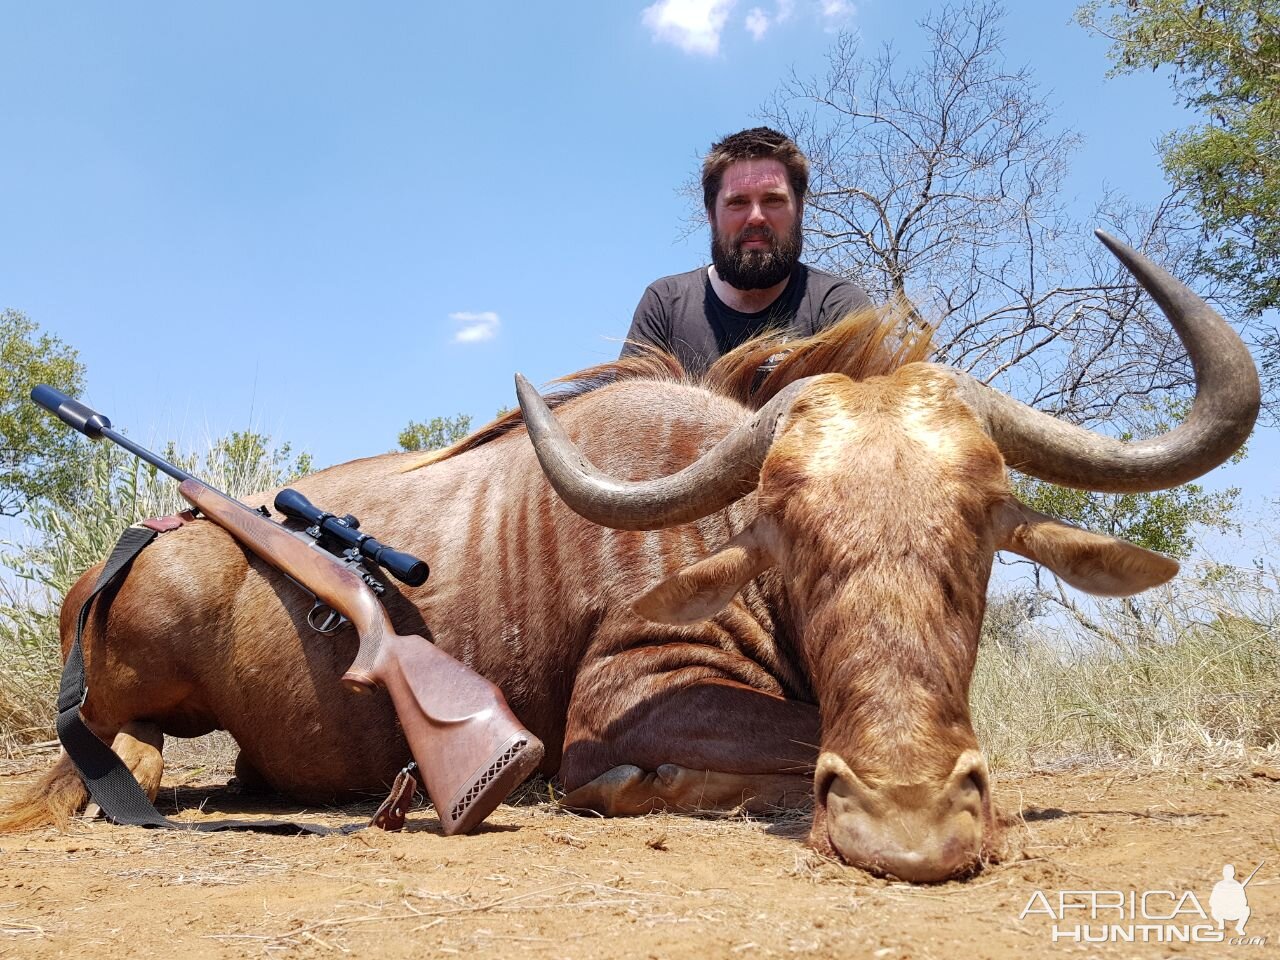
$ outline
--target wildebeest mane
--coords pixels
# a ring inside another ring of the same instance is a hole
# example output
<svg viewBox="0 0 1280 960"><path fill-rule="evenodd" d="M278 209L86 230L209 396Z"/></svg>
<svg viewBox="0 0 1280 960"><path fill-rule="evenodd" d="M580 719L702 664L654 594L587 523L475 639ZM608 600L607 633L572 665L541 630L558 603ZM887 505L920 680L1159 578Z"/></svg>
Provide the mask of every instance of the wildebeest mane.
<svg viewBox="0 0 1280 960"><path fill-rule="evenodd" d="M848 314L832 326L804 339L789 339L784 331L751 339L718 359L701 379L701 385L714 392L732 398L753 409L759 409L786 386L805 377L826 373L841 373L856 381L887 374L909 363L927 359L932 350L932 328L921 323L913 306L903 300L882 308L870 308ZM759 376L761 367L767 363L772 367L764 376Z"/></svg>
<svg viewBox="0 0 1280 960"><path fill-rule="evenodd" d="M850 313L830 327L808 338L792 339L780 332L753 338L717 360L702 376L686 371L674 355L647 344L638 344L638 353L600 364L552 381L560 387L544 397L552 409L600 388L625 381L654 381L696 385L757 409L793 381L819 373L842 373L856 381L889 373L906 364L927 358L932 348L932 328L920 324L913 308L904 302ZM524 425L519 408L505 412L469 436L443 449L426 453L404 465L406 472L451 458L491 442ZM771 360L771 369L761 375L760 367Z"/></svg>

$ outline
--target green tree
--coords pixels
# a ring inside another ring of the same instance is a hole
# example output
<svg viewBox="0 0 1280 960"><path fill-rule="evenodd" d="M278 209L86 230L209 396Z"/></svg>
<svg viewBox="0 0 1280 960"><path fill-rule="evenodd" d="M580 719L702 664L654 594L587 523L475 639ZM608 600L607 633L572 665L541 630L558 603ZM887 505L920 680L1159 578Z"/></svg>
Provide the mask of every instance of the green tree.
<svg viewBox="0 0 1280 960"><path fill-rule="evenodd" d="M1234 517L1240 493L1238 487L1216 492L1207 491L1199 484L1191 483L1165 491L1141 494L1099 494L1056 486L1019 475L1013 481L1018 498L1032 508L1094 532L1105 533L1180 560L1187 558L1195 546L1197 530L1208 529L1229 532L1239 529Z"/></svg>
<svg viewBox="0 0 1280 960"><path fill-rule="evenodd" d="M1200 530L1237 531L1239 526L1235 519L1240 492L1238 487L1216 492L1206 491L1200 484L1190 483L1166 491L1138 494L1100 494L1061 487L1014 474L1013 487L1017 496L1031 508L1094 532L1108 534L1182 561L1192 553ZM1064 590L1061 581L1043 583L1040 566L1034 568L1038 594L1066 611L1080 626L1124 648L1124 636L1132 636L1140 648L1154 644L1156 635L1156 614L1138 598L1128 597L1114 601L1094 600L1082 603L1082 597ZM1115 630L1116 618L1098 612L1114 603L1125 626L1123 635Z"/></svg>
<svg viewBox="0 0 1280 960"><path fill-rule="evenodd" d="M1076 18L1088 29L1111 39L1112 75L1169 66L1177 102L1200 113L1203 122L1165 135L1160 145L1167 178L1193 201L1212 241L1202 256L1204 270L1239 287L1242 306L1255 313L1280 306L1280 6L1273 0L1094 0L1080 8Z"/></svg>
<svg viewBox="0 0 1280 960"><path fill-rule="evenodd" d="M0 515L14 516L36 497L58 498L68 496L83 473L86 461L85 447L75 434L29 400L31 387L44 382L75 396L82 390L84 370L75 350L57 338L40 332L37 325L20 312L7 308L0 313Z"/></svg>
<svg viewBox="0 0 1280 960"><path fill-rule="evenodd" d="M401 432L398 437L400 448L406 451L430 451L444 448L466 437L470 431L472 416L459 413L451 417L436 417L424 422L411 421Z"/></svg>
<svg viewBox="0 0 1280 960"><path fill-rule="evenodd" d="M172 441L166 447L164 458L225 491L253 492L284 485L311 472L315 469L311 455L305 452L295 455L289 442L273 448L270 436L248 430L236 431L213 441L201 457L194 454L180 454ZM147 467L154 483L162 486L171 483L153 468Z"/></svg>

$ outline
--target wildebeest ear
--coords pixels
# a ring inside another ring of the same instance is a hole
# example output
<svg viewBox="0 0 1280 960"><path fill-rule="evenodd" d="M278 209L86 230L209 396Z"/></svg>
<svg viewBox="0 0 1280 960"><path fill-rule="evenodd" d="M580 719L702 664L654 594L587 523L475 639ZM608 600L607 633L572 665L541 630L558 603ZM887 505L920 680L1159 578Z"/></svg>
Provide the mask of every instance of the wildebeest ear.
<svg viewBox="0 0 1280 960"><path fill-rule="evenodd" d="M688 625L713 616L726 606L744 585L776 563L774 554L769 547L771 525L763 517L758 519L709 556L675 573L637 599L633 604L633 611L651 621L676 625Z"/></svg>
<svg viewBox="0 0 1280 960"><path fill-rule="evenodd" d="M1023 556L1047 567L1067 583L1087 593L1105 596L1128 596L1167 582L1178 572L1179 564L1170 558L1111 536L1096 534L1070 525L1040 513L1012 498L997 507L996 520L997 547Z"/></svg>

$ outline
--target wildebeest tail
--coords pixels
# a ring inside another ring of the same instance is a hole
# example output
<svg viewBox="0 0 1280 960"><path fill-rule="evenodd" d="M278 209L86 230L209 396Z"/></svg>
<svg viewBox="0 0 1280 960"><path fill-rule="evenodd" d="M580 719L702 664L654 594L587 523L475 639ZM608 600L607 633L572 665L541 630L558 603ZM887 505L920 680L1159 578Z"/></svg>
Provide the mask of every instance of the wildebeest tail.
<svg viewBox="0 0 1280 960"><path fill-rule="evenodd" d="M18 798L0 812L0 834L51 825L63 828L82 809L89 799L88 793L78 772L64 751L60 755L56 763L20 794Z"/></svg>
<svg viewBox="0 0 1280 960"><path fill-rule="evenodd" d="M17 798L0 808L0 834L50 825L62 828L88 803L89 795L78 772L63 750L55 764L22 791ZM64 663L73 641L76 621L80 607L91 592L101 569L101 563L87 571L69 590L62 607L59 627L62 659ZM49 706L51 712L55 704L51 702Z"/></svg>

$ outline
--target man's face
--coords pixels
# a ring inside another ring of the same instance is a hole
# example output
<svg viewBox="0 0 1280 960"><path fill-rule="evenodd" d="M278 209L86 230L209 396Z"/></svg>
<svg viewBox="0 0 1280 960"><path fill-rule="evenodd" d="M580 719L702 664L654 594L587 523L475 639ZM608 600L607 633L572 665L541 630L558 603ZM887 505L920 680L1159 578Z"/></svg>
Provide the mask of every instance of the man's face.
<svg viewBox="0 0 1280 960"><path fill-rule="evenodd" d="M735 162L726 169L714 206L709 212L712 231L712 257L718 276L733 287L743 290L764 289L786 280L800 257L802 246L800 206L792 190L782 162L771 159L753 159Z"/></svg>

